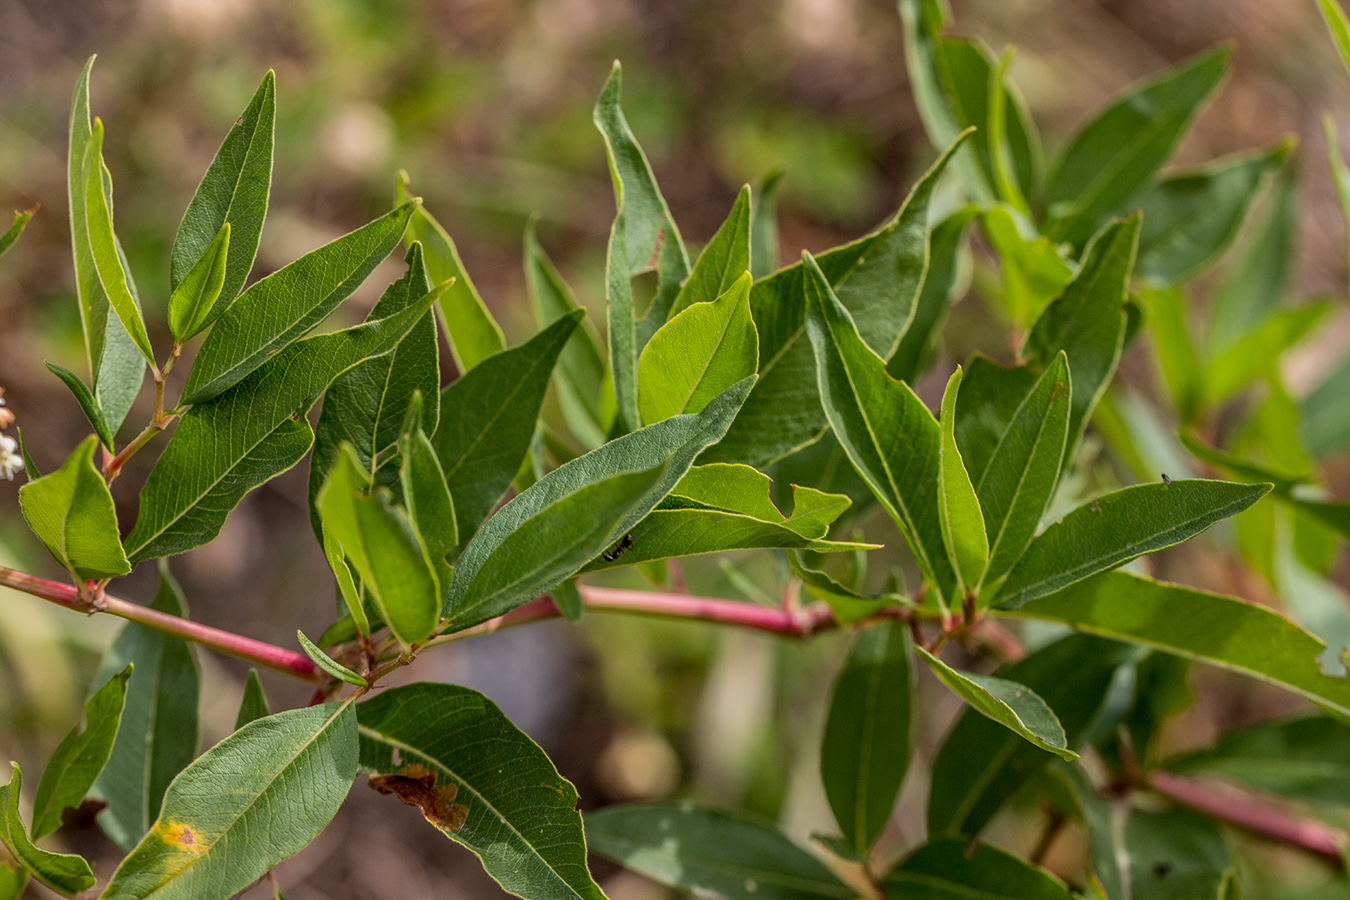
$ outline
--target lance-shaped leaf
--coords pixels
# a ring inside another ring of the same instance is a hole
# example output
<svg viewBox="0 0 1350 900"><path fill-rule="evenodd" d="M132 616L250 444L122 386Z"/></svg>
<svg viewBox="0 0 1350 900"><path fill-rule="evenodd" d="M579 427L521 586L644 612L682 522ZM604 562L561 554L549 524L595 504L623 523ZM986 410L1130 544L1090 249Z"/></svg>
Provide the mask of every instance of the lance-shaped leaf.
<svg viewBox="0 0 1350 900"><path fill-rule="evenodd" d="M435 628L440 609L441 586L427 551L406 510L395 504L388 489L372 488L351 446L346 444L315 502L326 533L331 532L356 570L390 631L405 647L425 640Z"/></svg>
<svg viewBox="0 0 1350 900"><path fill-rule="evenodd" d="M554 365L583 315L579 309L562 318L523 345L496 354L462 376L442 391L440 423L432 440L454 502L459 533L464 540L472 536L512 482L528 452Z"/></svg>
<svg viewBox="0 0 1350 900"><path fill-rule="evenodd" d="M170 284L176 291L217 244L222 227L231 226L220 290L215 300L205 304L192 319L198 323L191 333L199 332L212 323L239 294L252 267L267 210L272 171L275 110L275 76L271 70L264 77L249 104L229 131L188 205L176 235L170 258ZM176 339L187 340L175 331Z"/></svg>
<svg viewBox="0 0 1350 900"><path fill-rule="evenodd" d="M638 423L637 364L642 348L636 323L631 278L652 268L652 262L664 254L662 280L679 284L689 273L688 259L679 233L646 158L624 116L621 105L622 71L617 60L593 110L593 118L604 139L615 193L616 215L611 231L606 263L606 297L608 305L611 364L621 419L632 429ZM663 325L669 307L657 311ZM670 300L658 301L658 305L668 304Z"/></svg>
<svg viewBox="0 0 1350 900"><path fill-rule="evenodd" d="M182 344L206 328L225 308L224 304L218 304L224 284L227 267L231 229L230 223L225 222L200 259L187 272L171 294L168 307L168 323L176 343Z"/></svg>
<svg viewBox="0 0 1350 900"><path fill-rule="evenodd" d="M105 683L86 703L84 724L71 730L54 751L45 768L35 794L32 833L35 840L55 830L61 823L61 814L64 809L79 806L107 761L117 733L126 697L127 682L131 674L130 664Z"/></svg>
<svg viewBox="0 0 1350 900"><path fill-rule="evenodd" d="M770 478L747 465L713 464L693 467L660 505L634 526L614 552L594 559L582 569L583 573L644 562L735 549L774 548L808 550L819 553L874 549L877 545L823 540L831 523L851 505L848 497L793 485L794 507L791 517L785 517L769 499Z"/></svg>
<svg viewBox="0 0 1350 900"><path fill-rule="evenodd" d="M887 822L906 773L910 752L910 708L913 689L907 626L894 622L863 629L855 638L834 689L821 747L821 776L829 803L849 848L859 856L867 852Z"/></svg>
<svg viewBox="0 0 1350 900"><path fill-rule="evenodd" d="M697 258L687 278L681 286L669 312L672 317L696 303L711 302L725 294L750 267L751 255L751 201L750 186L742 187L727 218Z"/></svg>
<svg viewBox="0 0 1350 900"><path fill-rule="evenodd" d="M1224 351L1214 356L1204 368L1202 386L1205 401L1215 407L1253 380L1266 373L1284 352L1307 336L1334 308L1329 302L1275 311L1254 329L1236 340Z"/></svg>
<svg viewBox="0 0 1350 900"><path fill-rule="evenodd" d="M1158 484L1137 485L1101 496L1078 508L1035 538L1008 576L995 602L1002 609L1015 609L1037 597L1044 596L1090 576L1114 568L1137 557L1183 542L1220 520L1243 511L1271 489L1269 484L1250 485L1194 479Z"/></svg>
<svg viewBox="0 0 1350 900"><path fill-rule="evenodd" d="M715 397L732 384L756 373L758 362L758 339L750 309L751 278L744 270L740 277L714 301L697 303L686 308L661 327L643 349L638 366L639 408L643 424L652 424L675 415L699 412Z"/></svg>
<svg viewBox="0 0 1350 900"><path fill-rule="evenodd" d="M89 77L95 57L91 56L78 78L72 101L69 130L68 175L68 196L77 297L92 380L92 390L112 429L119 427L127 414L142 382L146 364L116 315L110 315L110 304L100 280L91 249L89 227L87 222L84 159L91 134L89 94Z"/></svg>
<svg viewBox="0 0 1350 900"><path fill-rule="evenodd" d="M18 239L37 210L37 207L24 211L15 211L12 225L0 237L0 255L4 254L14 243Z"/></svg>
<svg viewBox="0 0 1350 900"><path fill-rule="evenodd" d="M799 262L756 283L751 290L751 311L759 337L760 381L726 438L704 462L740 462L761 466L794 453L817 440L827 426L816 383L816 368L806 335L807 283L810 277L804 264ZM934 187L963 136L915 184L900 210L880 229L856 241L820 254L815 261L839 300L852 316L865 344L882 357L889 357L897 348L911 320L928 266L928 215Z"/></svg>
<svg viewBox="0 0 1350 900"><path fill-rule="evenodd" d="M976 590L989 558L989 545L981 506L957 446L954 433L955 412L962 371L959 365L949 380L943 396L940 426L941 435L938 478L938 511L943 543L957 579L957 589L963 596Z"/></svg>
<svg viewBox="0 0 1350 900"><path fill-rule="evenodd" d="M658 882L696 896L727 898L731 900L852 900L857 892L841 883L814 855L801 848L770 824L743 815L692 805L638 804L605 808L586 815L586 832L593 851Z"/></svg>
<svg viewBox="0 0 1350 900"><path fill-rule="evenodd" d="M1350 223L1350 170L1341 154L1339 133L1334 117L1329 113L1323 113L1323 130L1326 147L1327 160L1343 222ZM1350 235L1346 242L1350 245ZM1324 3L1328 0L1318 0Z"/></svg>
<svg viewBox="0 0 1350 900"><path fill-rule="evenodd" d="M368 636L371 632L370 622L365 607L363 594L357 587L341 545L334 535L323 530L320 522L321 539L324 556L335 578L339 594L348 610L348 615L343 619L354 629L352 640L357 632ZM328 631L321 635L320 643L326 646L332 645L327 641Z"/></svg>
<svg viewBox="0 0 1350 900"><path fill-rule="evenodd" d="M33 532L63 567L81 580L120 576L128 573L131 567L119 538L115 507L102 474L94 464L93 457L100 441L92 435L79 445L58 471L23 485L18 492L22 513Z"/></svg>
<svg viewBox="0 0 1350 900"><path fill-rule="evenodd" d="M222 315L201 348L189 374L181 401L186 404L198 404L225 391L320 323L356 289L397 244L417 203L409 202L362 227L307 254L249 287Z"/></svg>
<svg viewBox="0 0 1350 900"><path fill-rule="evenodd" d="M502 331L479 294L461 260L454 242L438 221L420 205L409 221L405 239L410 248L413 242L421 242L425 249L427 270L433 283L453 282L439 302L448 342L457 366L461 373L471 370L488 357L501 351L506 345ZM415 199L408 192L409 180L406 172L399 171L395 203L401 205Z"/></svg>
<svg viewBox="0 0 1350 900"><path fill-rule="evenodd" d="M1067 747L1063 728L1053 712L1037 694L1028 687L1006 679L959 671L947 665L920 646L917 651L940 681L965 701L973 709L1013 731L1039 748L1069 760L1078 758L1078 754Z"/></svg>
<svg viewBox="0 0 1350 900"><path fill-rule="evenodd" d="M930 837L952 834L977 835L1006 801L1057 757L975 708L965 710L947 736L934 762L927 816ZM1064 734L1063 748L1077 748L1101 707L1118 667L1137 653L1132 647L1087 635L1072 635L1047 646L999 672L998 677L1026 687L1041 698L1061 724Z"/></svg>
<svg viewBox="0 0 1350 900"><path fill-rule="evenodd" d="M1038 524L1053 496L1063 458L1071 404L1071 385L1066 356L1062 351L1027 393L1000 434L983 474L978 477L976 488L990 541L989 562L983 577L986 584L994 585L1020 558L1033 538Z"/></svg>
<svg viewBox="0 0 1350 900"><path fill-rule="evenodd" d="M813 259L808 256L808 295L807 327L818 367L820 397L833 431L847 455L904 535L925 577L940 598L953 599L956 579L945 549L939 517L939 461L941 438L938 422L907 385L889 378L883 361L865 343Z"/></svg>
<svg viewBox="0 0 1350 900"><path fill-rule="evenodd" d="M303 650L320 669L332 677L361 688L370 688L370 682L359 674L339 663L314 644L302 631L297 630L297 638Z"/></svg>
<svg viewBox="0 0 1350 900"><path fill-rule="evenodd" d="M84 384L75 373L56 364L45 362L46 367L62 381L70 390L103 446L111 451L114 447L114 434L104 414L92 392Z"/></svg>
<svg viewBox="0 0 1350 900"><path fill-rule="evenodd" d="M1171 154L1205 100L1211 95L1225 74L1232 48L1224 47L1208 53L1130 89L1083 127L1062 153L1047 182L1045 232L1054 239L1082 245L1108 216L1125 207L1148 183Z"/></svg>
<svg viewBox="0 0 1350 900"><path fill-rule="evenodd" d="M1138 241L1140 218L1137 214L1127 219L1115 222L1103 229L1085 250L1078 274L1068 285L1063 295L1047 306L1030 331L1022 355L1033 364L1047 367L1061 350L1067 354L1072 381L1072 401L1066 454L1071 455L1082 435L1092 411L1110 381L1120 357L1126 329L1125 304Z"/></svg>
<svg viewBox="0 0 1350 900"><path fill-rule="evenodd" d="M698 454L721 438L755 382L752 376L727 389L700 413L675 417L626 435L557 468L506 504L476 533L463 552L451 583L445 609L454 628L464 628L502 613L577 572L585 564L634 528L683 478ZM553 539L558 546L525 543L514 535L528 524L530 528L559 535ZM579 500L585 492L595 491L594 509L588 509ZM568 534L567 520L576 519L575 534ZM618 488L627 482L630 495L624 496ZM600 500L610 505L607 510L597 507ZM576 558L583 550L590 550L587 556Z"/></svg>
<svg viewBox="0 0 1350 900"><path fill-rule="evenodd" d="M604 443L616 411L613 386L606 378L606 362L600 343L584 321L566 344L560 357L555 379L564 416L574 435L592 447ZM526 282L537 326L542 330L580 307L571 291L539 244L535 232L535 222L532 218L526 227L524 253Z"/></svg>
<svg viewBox="0 0 1350 900"><path fill-rule="evenodd" d="M935 226L929 234L930 261L912 319L897 348L887 362L887 371L896 379L911 382L931 362L940 334L940 327L947 314L953 288L957 279L963 231L966 225L980 210L972 204L954 212Z"/></svg>
<svg viewBox="0 0 1350 900"><path fill-rule="evenodd" d="M1298 693L1343 717L1350 713L1350 680L1322 675L1315 660L1325 648L1321 641L1277 613L1245 601L1115 571L1084 582L1028 604L1018 614L1061 622L1075 628L1143 644L1247 674Z"/></svg>
<svg viewBox="0 0 1350 900"><path fill-rule="evenodd" d="M398 442L400 463L399 482L402 499L408 515L424 545L441 586L448 585L451 570L446 558L460 543L454 504L434 448L422 427L420 393L414 393Z"/></svg>
<svg viewBox="0 0 1350 900"><path fill-rule="evenodd" d="M137 302L130 289L126 270L114 235L111 178L102 159L103 127L100 119L95 118L84 154L83 169L86 220L91 255L100 282L114 312L149 365L156 366L154 355Z"/></svg>
<svg viewBox="0 0 1350 900"><path fill-rule="evenodd" d="M1072 896L1065 885L1048 873L1006 852L985 844L977 844L972 848L963 840L947 838L932 841L919 848L902 863L883 877L882 886L890 900L955 900L959 898L998 898L1002 900L1068 900Z"/></svg>
<svg viewBox="0 0 1350 900"><path fill-rule="evenodd" d="M1139 206L1144 213L1136 271L1138 276L1160 286L1171 285L1191 277L1214 261L1229 245L1237 233L1251 204L1270 175L1282 165L1294 146L1293 139L1287 139L1270 150L1217 160L1199 171L1166 178L1140 197Z"/></svg>
<svg viewBox="0 0 1350 900"><path fill-rule="evenodd" d="M751 251L749 268L754 279L758 280L766 277L778 267L778 233L776 219L777 193L784 173L776 168L762 179L752 199L750 230Z"/></svg>
<svg viewBox="0 0 1350 900"><path fill-rule="evenodd" d="M218 743L180 773L165 793L162 813L149 833L119 865L102 896L103 900L124 900L226 897L245 889L277 863L304 848L330 821L351 787L356 772L358 747L355 712L350 701L290 710L251 722Z"/></svg>
<svg viewBox="0 0 1350 900"><path fill-rule="evenodd" d="M419 683L387 690L357 707L360 737L360 768L371 774L370 786L419 808L430 824L478 855L488 873L509 893L540 900L601 900L604 896L586 869L586 839L573 785L560 776L544 752L479 692L452 684Z"/></svg>
<svg viewBox="0 0 1350 900"><path fill-rule="evenodd" d="M315 434L314 451L310 463L309 496L312 523L319 532L314 502L336 459L339 445L344 441L352 445L364 469L374 474L377 483L388 486L395 482L391 450L398 439L414 395L420 393L423 406L421 421L427 433L434 433L439 419L440 379L435 316L429 309L389 354L370 359L338 377L327 390ZM384 291L368 318L375 320L403 311L430 291L420 243L414 243L406 253L407 272Z"/></svg>
<svg viewBox="0 0 1350 900"><path fill-rule="evenodd" d="M305 339L289 346L226 393L195 406L184 415L141 492L140 515L126 542L135 561L179 553L214 539L229 513L247 492L293 466L310 447L314 435L303 415L336 377L364 361L392 350L437 298L434 290L399 313L344 330Z"/></svg>
<svg viewBox="0 0 1350 900"><path fill-rule="evenodd" d="M886 606L899 605L906 602L906 598L898 592L899 583L894 580L887 584L888 590L878 594L863 593L854 586L844 585L825 572L811 568L805 564L801 553L788 553L788 560L791 568L809 594L828 605L841 625L849 625L873 615Z"/></svg>
<svg viewBox="0 0 1350 900"><path fill-rule="evenodd" d="M78 855L57 853L38 848L29 837L19 812L19 802L22 783L22 775L18 763L12 763L11 781L0 787L0 839L15 860L32 875L54 890L67 895L74 895L93 886L95 879L88 862Z"/></svg>
<svg viewBox="0 0 1350 900"><path fill-rule="evenodd" d="M235 731L252 721L271 715L271 710L256 669L251 667L245 683L243 695L235 723Z"/></svg>
<svg viewBox="0 0 1350 900"><path fill-rule="evenodd" d="M147 831L159 811L161 800L169 783L196 756L201 675L190 646L184 640L130 622L125 625L101 662L98 678L107 679L131 665L132 669L117 735L110 754L90 793L108 803L96 820L110 839L124 851L129 851ZM179 589L162 561L159 588L150 608L185 618L187 609Z"/></svg>

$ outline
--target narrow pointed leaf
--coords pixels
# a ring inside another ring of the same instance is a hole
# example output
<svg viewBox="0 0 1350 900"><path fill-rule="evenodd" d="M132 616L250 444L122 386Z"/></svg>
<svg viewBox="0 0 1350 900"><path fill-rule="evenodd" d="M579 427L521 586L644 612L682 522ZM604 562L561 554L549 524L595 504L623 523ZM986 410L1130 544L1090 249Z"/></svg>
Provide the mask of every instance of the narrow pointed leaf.
<svg viewBox="0 0 1350 900"><path fill-rule="evenodd" d="M828 800L847 843L855 853L866 854L888 820L907 770L910 752L910 707L913 690L908 631L903 623L895 622L864 629L857 635L835 685L821 748L821 775Z"/></svg>
<svg viewBox="0 0 1350 900"><path fill-rule="evenodd" d="M782 170L774 170L762 179L752 201L750 232L751 251L749 268L754 279L759 281L778 268L778 234L776 218L778 188L783 176Z"/></svg>
<svg viewBox="0 0 1350 900"><path fill-rule="evenodd" d="M995 602L1001 609L1015 609L1032 600L1144 555L1185 541L1220 520L1243 511L1271 490L1268 484L1251 485L1192 479L1159 484L1139 485L1106 494L1077 509L1035 538L1010 573Z"/></svg>
<svg viewBox="0 0 1350 900"><path fill-rule="evenodd" d="M1028 687L1006 679L959 671L947 665L920 646L917 651L940 681L965 701L971 708L1011 730L1039 748L1068 760L1077 759L1079 754L1067 748L1064 730L1053 712L1037 694Z"/></svg>
<svg viewBox="0 0 1350 900"><path fill-rule="evenodd" d="M399 473L401 496L409 518L426 548L439 584L443 587L448 584L450 568L446 558L460 543L454 504L434 448L421 425L421 394L414 394L399 440L400 469Z"/></svg>
<svg viewBox="0 0 1350 900"><path fill-rule="evenodd" d="M454 382L442 392L440 423L432 440L454 502L459 534L464 541L472 536L512 482L529 450L554 364L583 316L578 311L563 317L524 344L492 356Z"/></svg>
<svg viewBox="0 0 1350 900"><path fill-rule="evenodd" d="M325 558L335 578L339 594L347 608L349 621L358 633L368 636L371 631L370 622L366 612L362 593L358 590L343 552L342 546L335 536L323 529L320 523L321 539ZM329 642L325 640L326 632L321 637L321 644L328 646ZM314 510L317 516L317 505Z"/></svg>
<svg viewBox="0 0 1350 900"><path fill-rule="evenodd" d="M46 367L62 381L70 390L99 439L102 446L110 450L114 449L114 433L91 391L75 373L56 364L45 362Z"/></svg>
<svg viewBox="0 0 1350 900"><path fill-rule="evenodd" d="M820 397L832 429L853 464L903 533L924 575L940 598L953 599L956 579L945 550L939 518L939 462L941 438L938 422L907 385L889 378L883 362L863 341L846 310L833 293L817 265L808 256L808 331L818 367Z"/></svg>
<svg viewBox="0 0 1350 900"><path fill-rule="evenodd" d="M975 590L988 561L989 546L980 503L963 462L954 435L957 396L963 371L958 367L949 380L943 396L940 425L941 433L938 480L938 510L943 542L957 579L957 590L964 594Z"/></svg>
<svg viewBox="0 0 1350 900"><path fill-rule="evenodd" d="M946 316L957 277L964 227L978 212L978 207L966 206L946 217L931 230L929 237L930 262L910 325L906 330L897 349L887 361L887 370L895 379L911 382L926 368L933 356L940 337L940 327Z"/></svg>
<svg viewBox="0 0 1350 900"><path fill-rule="evenodd" d="M1268 372L1281 355L1312 332L1334 308L1329 302L1275 311L1254 329L1233 342L1229 348L1211 359L1204 368L1202 386L1204 400L1211 405L1217 405L1258 377Z"/></svg>
<svg viewBox="0 0 1350 900"><path fill-rule="evenodd" d="M94 886L95 879L88 862L78 855L51 852L37 847L29 837L19 812L19 802L22 783L22 774L17 763L12 763L12 774L9 783L0 787L0 839L15 860L32 875L56 891L68 895L73 895Z"/></svg>
<svg viewBox="0 0 1350 900"><path fill-rule="evenodd" d="M61 823L61 814L64 809L78 807L108 760L122 715L131 668L130 664L105 683L85 704L85 721L70 731L54 751L44 770L35 794L32 833L35 840L55 830Z"/></svg>
<svg viewBox="0 0 1350 900"><path fill-rule="evenodd" d="M0 236L0 255L4 254L14 243L19 237L37 210L37 206L27 211L15 211L13 225Z"/></svg>
<svg viewBox="0 0 1350 900"><path fill-rule="evenodd" d="M161 814L150 832L120 864L102 896L103 900L124 900L226 897L245 889L277 863L304 848L329 822L346 796L355 777L358 752L355 710L349 702L325 704L287 711L250 722L199 757L176 778L166 792Z"/></svg>
<svg viewBox="0 0 1350 900"><path fill-rule="evenodd" d="M171 294L168 307L168 318L170 329L177 343L181 344L205 329L224 308L217 309L226 276L231 229L230 223L225 222L200 259L189 270Z"/></svg>
<svg viewBox="0 0 1350 900"><path fill-rule="evenodd" d="M750 267L751 255L751 200L750 189L748 184L741 189L727 218L697 258L687 278L681 286L669 312L671 318L696 303L711 302L724 295Z"/></svg>
<svg viewBox="0 0 1350 900"><path fill-rule="evenodd" d="M552 471L501 508L470 540L455 570L445 610L456 630L503 613L578 571L585 564L633 529L682 479L698 454L721 438L755 382L752 376L726 390L700 413L674 417L619 438ZM552 559L546 544L533 547L512 536L528 522L530 528L548 532L574 518L587 533L555 538L567 551ZM599 490L595 499L611 504L609 510L589 509L576 502L585 490ZM617 490L630 480L628 497ZM585 550L590 554L578 560L572 555ZM511 585L501 583L510 576Z"/></svg>
<svg viewBox="0 0 1350 900"><path fill-rule="evenodd" d="M714 301L696 303L679 312L658 331L643 350L638 364L639 406L642 422L649 425L675 415L699 412L722 391L744 378L755 374L758 363L758 339L750 309L750 275L744 270L740 277Z"/></svg>
<svg viewBox="0 0 1350 900"><path fill-rule="evenodd" d="M195 405L222 393L315 327L346 299L396 246L417 204L408 203L356 230L309 253L249 287L219 319L199 351L183 391L182 403Z"/></svg>
<svg viewBox="0 0 1350 900"><path fill-rule="evenodd" d="M179 553L214 539L229 513L247 492L293 466L311 446L314 435L303 415L336 377L364 361L391 351L425 313L436 296L435 290L400 312L338 332L312 337L292 344L227 392L207 402L197 404L182 417L141 492L139 517L126 542L135 561Z"/></svg>
<svg viewBox="0 0 1350 900"><path fill-rule="evenodd" d="M105 679L133 665L120 724L109 758L90 791L108 804L96 820L109 838L123 850L128 852L144 835L159 812L161 800L169 783L196 756L201 675L189 645L185 641L134 623L125 625L101 662L98 678ZM161 562L159 588L150 608L185 618L187 609L177 585Z"/></svg>
<svg viewBox="0 0 1350 900"><path fill-rule="evenodd" d="M742 815L694 805L638 804L605 808L586 815L586 832L593 851L657 882L696 896L725 898L729 900L852 900L857 892L841 883L815 856L795 844L770 824Z"/></svg>
<svg viewBox="0 0 1350 900"><path fill-rule="evenodd" d="M1064 884L1047 872L995 847L977 843L973 849L965 841L947 838L933 841L921 847L882 879L882 887L890 900L957 900L961 898L998 898L1002 900L1068 900L1073 896Z"/></svg>
<svg viewBox="0 0 1350 900"><path fill-rule="evenodd" d="M1224 77L1232 48L1224 47L1201 56L1126 91L1078 132L1071 140L1048 179L1046 197L1047 220L1045 232L1054 239L1082 245L1107 217L1126 206L1147 184L1170 155L1202 105Z"/></svg>
<svg viewBox="0 0 1350 900"><path fill-rule="evenodd" d="M271 710L256 669L250 668L245 684L243 696L240 707L235 720L235 731L252 721L271 715Z"/></svg>
<svg viewBox="0 0 1350 900"><path fill-rule="evenodd" d="M1339 134L1335 120L1329 112L1323 115L1323 129L1326 146L1327 160L1343 222L1350 223L1350 170L1341 154ZM1350 245L1350 231L1347 231L1347 244Z"/></svg>
<svg viewBox="0 0 1350 900"><path fill-rule="evenodd" d="M119 538L116 514L111 495L100 471L94 464L93 457L99 442L97 437L91 436L80 444L59 470L24 485L18 492L23 514L33 532L65 569L81 579L94 579L124 575L132 569Z"/></svg>
<svg viewBox="0 0 1350 900"><path fill-rule="evenodd" d="M200 310L194 333L205 329L238 296L253 266L267 209L272 171L275 110L275 75L270 70L264 77L249 104L229 131L188 205L176 235L170 258L170 282L176 293L200 259L207 257L223 226L230 225L229 245L217 299Z"/></svg>
<svg viewBox="0 0 1350 900"><path fill-rule="evenodd" d="M1318 0L1319 8L1343 63L1350 71L1350 20L1342 8L1333 0Z"/></svg>
<svg viewBox="0 0 1350 900"><path fill-rule="evenodd" d="M318 647L299 630L297 630L297 638L304 652L325 672L331 676L345 682L361 688L366 688L370 686L368 680L335 660Z"/></svg>

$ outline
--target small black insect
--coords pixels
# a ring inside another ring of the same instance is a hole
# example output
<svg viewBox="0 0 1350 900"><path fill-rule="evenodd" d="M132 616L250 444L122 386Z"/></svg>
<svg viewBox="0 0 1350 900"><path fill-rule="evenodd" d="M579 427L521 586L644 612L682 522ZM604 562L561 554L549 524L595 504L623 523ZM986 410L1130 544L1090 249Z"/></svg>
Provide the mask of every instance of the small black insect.
<svg viewBox="0 0 1350 900"><path fill-rule="evenodd" d="M1161 477L1162 481L1166 485L1170 485L1172 482L1170 478L1166 473L1162 473Z"/></svg>
<svg viewBox="0 0 1350 900"><path fill-rule="evenodd" d="M601 554L605 560L611 562L615 561L622 555L624 551L632 547L633 543L631 533L627 533L620 541L616 543L612 549Z"/></svg>
<svg viewBox="0 0 1350 900"><path fill-rule="evenodd" d="M1172 871L1172 867L1171 863L1164 861L1159 861L1153 867L1153 872L1156 878L1164 878Z"/></svg>

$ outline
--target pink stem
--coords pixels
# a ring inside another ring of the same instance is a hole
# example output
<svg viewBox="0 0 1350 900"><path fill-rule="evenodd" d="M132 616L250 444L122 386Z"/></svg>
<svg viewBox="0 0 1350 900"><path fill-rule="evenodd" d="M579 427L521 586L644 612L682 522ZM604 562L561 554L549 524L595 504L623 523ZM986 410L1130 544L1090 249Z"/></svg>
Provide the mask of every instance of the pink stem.
<svg viewBox="0 0 1350 900"><path fill-rule="evenodd" d="M1345 865L1340 848L1350 839L1350 834L1319 821L1299 818L1272 803L1250 798L1219 793L1195 781L1166 772L1154 771L1147 776L1147 784L1159 794L1216 819L1238 827L1271 841L1295 847L1322 858L1339 868Z"/></svg>
<svg viewBox="0 0 1350 900"><path fill-rule="evenodd" d="M275 670L306 681L319 682L323 676L314 663L303 654L230 632L197 623L113 597L105 594L91 604L81 598L76 588L70 585L0 567L0 584L19 590L80 612L105 612L145 626Z"/></svg>

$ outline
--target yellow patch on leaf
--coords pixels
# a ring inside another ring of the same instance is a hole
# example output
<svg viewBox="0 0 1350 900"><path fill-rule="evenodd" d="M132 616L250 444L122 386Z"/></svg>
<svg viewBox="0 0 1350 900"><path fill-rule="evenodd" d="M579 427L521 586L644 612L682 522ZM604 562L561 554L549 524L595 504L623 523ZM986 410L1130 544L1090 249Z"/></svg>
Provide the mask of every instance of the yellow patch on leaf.
<svg viewBox="0 0 1350 900"><path fill-rule="evenodd" d="M199 856L204 852L205 848L198 833L189 826L178 822L169 821L157 823L154 830L166 843L178 850Z"/></svg>

